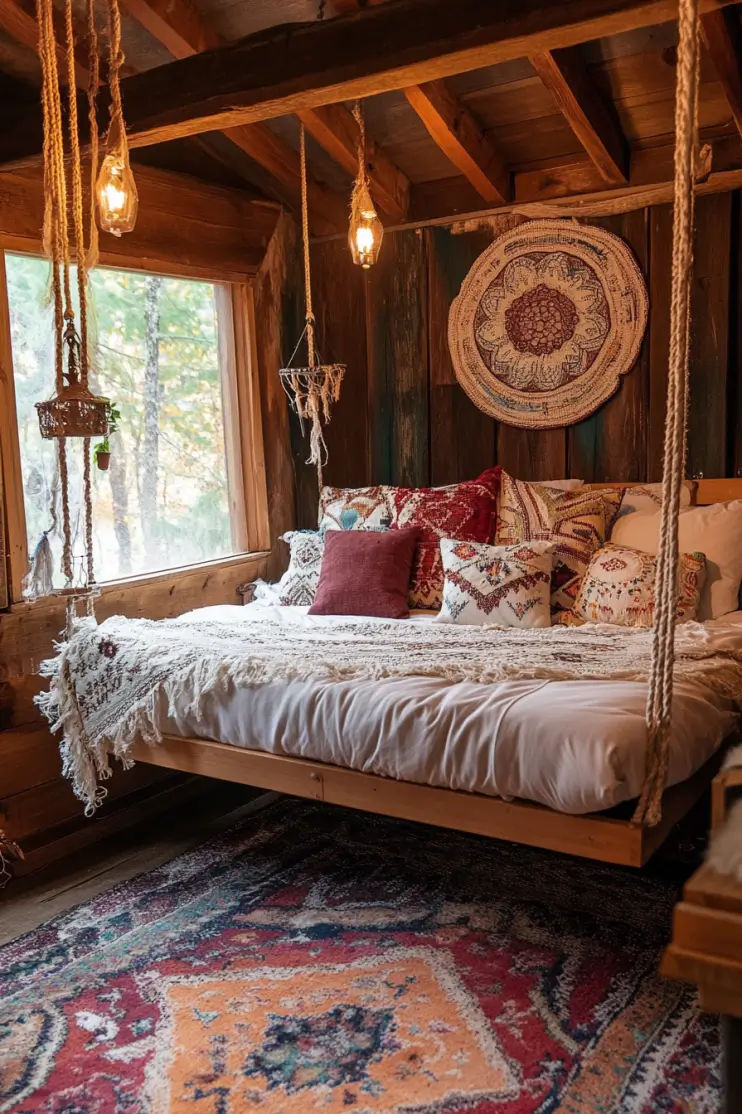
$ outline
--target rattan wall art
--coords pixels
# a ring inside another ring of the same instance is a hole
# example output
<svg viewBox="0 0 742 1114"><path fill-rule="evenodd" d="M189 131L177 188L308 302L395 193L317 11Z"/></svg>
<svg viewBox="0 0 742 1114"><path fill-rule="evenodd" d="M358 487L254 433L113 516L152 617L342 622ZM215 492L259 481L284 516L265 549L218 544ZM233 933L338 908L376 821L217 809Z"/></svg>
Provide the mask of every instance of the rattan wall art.
<svg viewBox="0 0 742 1114"><path fill-rule="evenodd" d="M648 301L645 281L628 246L618 237L599 227L580 225L568 220L540 220L523 224L499 237L474 263L449 314L449 342L456 378L477 406L500 421L525 428L553 428L572 424L593 413L618 387L621 376L631 369L638 355L647 322Z"/></svg>

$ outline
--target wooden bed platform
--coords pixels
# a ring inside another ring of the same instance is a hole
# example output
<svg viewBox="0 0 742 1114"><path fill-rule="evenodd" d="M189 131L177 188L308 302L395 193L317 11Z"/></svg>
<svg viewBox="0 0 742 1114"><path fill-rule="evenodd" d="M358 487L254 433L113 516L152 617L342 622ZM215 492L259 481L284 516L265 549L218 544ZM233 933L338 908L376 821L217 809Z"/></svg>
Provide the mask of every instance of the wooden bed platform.
<svg viewBox="0 0 742 1114"><path fill-rule="evenodd" d="M380 814L491 837L620 865L641 867L660 846L676 822L682 818L703 794L720 766L720 751L691 778L664 792L662 821L654 829L631 824L632 803L604 814L570 815L522 800L513 801L386 778L320 762L250 750L205 739L164 736L162 743L153 747L138 740L128 753L132 759L179 771L206 776Z"/></svg>
<svg viewBox="0 0 742 1114"><path fill-rule="evenodd" d="M192 774L198 774L380 814L496 838L616 864L635 867L644 865L667 837L673 826L690 810L710 785L721 764L722 749L688 780L665 791L661 821L654 829L631 823L633 802L609 811L578 816L559 812L524 800L512 801L396 780L315 761L249 750L205 739L165 736L161 745L151 747L138 740L129 753L133 760ZM742 478L686 480L692 506L742 498ZM585 484L587 488L622 488L638 485L628 482Z"/></svg>

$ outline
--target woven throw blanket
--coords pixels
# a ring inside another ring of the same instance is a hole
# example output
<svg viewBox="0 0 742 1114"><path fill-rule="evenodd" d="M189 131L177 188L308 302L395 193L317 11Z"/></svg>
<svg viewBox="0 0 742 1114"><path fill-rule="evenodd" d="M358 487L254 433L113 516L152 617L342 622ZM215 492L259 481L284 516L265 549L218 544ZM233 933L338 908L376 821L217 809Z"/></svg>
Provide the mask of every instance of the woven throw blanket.
<svg viewBox="0 0 742 1114"><path fill-rule="evenodd" d="M174 715L174 699L185 690L193 694L187 712L198 715L203 698L235 687L296 680L340 681L413 676L486 684L512 679L583 680L646 680L650 662L651 630L592 627L525 630L429 623L363 622L355 619L315 626L287 623L268 618L257 621L200 620L135 620L113 617L99 625L89 618L81 621L55 658L43 664L42 672L51 678L50 689L38 701L54 730L62 730L63 769L91 813L106 794L98 782L110 776L109 749L127 765L127 753L136 736L153 745L160 741L156 711L163 701ZM697 624L683 624L677 631L675 677L691 677L735 700L742 700L742 650L719 653Z"/></svg>

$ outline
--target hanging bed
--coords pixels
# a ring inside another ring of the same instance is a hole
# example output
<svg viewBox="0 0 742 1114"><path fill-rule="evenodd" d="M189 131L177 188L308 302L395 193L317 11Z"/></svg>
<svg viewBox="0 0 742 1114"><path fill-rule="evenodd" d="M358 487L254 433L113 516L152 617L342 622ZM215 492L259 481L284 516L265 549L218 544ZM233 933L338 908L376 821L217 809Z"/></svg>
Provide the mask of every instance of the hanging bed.
<svg viewBox="0 0 742 1114"><path fill-rule="evenodd" d="M278 606L269 599L242 607L205 607L164 623L114 618L97 627L88 619L56 660L57 715L65 728L65 766L88 805L100 799L99 777L107 772L105 751L158 766L631 866L642 866L703 793L719 767L724 742L736 732L737 704L723 688L709 683L708 662L729 664L742 676L742 611L679 627L669 766L660 823L652 827L632 822L633 805L644 781L647 738L645 706L651 631L626 631L601 625L531 631L445 626L420 613L398 621L307 615L307 608ZM696 505L742 496L742 480L721 480L691 484ZM73 703L61 699L65 671L76 674ZM526 652L535 656L532 677L522 659Z"/></svg>

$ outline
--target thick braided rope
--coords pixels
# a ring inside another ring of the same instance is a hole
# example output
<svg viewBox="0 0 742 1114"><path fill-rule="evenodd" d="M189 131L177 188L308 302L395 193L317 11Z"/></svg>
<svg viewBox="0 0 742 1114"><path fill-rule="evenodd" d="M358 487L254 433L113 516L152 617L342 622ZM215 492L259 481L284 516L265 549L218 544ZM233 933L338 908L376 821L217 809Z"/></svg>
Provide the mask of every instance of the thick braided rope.
<svg viewBox="0 0 742 1114"><path fill-rule="evenodd" d="M645 784L634 817L634 821L655 825L661 817L661 805L669 758L677 593L678 545L678 520L682 485L684 481L687 411L690 296L693 260L694 162L697 132L699 68L699 0L679 0L679 37L675 115L674 200L670 346L669 351L667 409L664 446L660 542L657 563L652 655L647 704L648 746Z"/></svg>
<svg viewBox="0 0 742 1114"><path fill-rule="evenodd" d="M72 202L74 241L76 253L80 332L80 377L83 388L87 388L89 375L89 346L87 300L88 273L87 269L88 255L85 245L82 167L79 140L76 90L74 83L74 32L72 12L72 0L65 1L66 53L67 59L70 144L72 159ZM92 587L94 580L92 482L90 460L90 438L85 438L83 442L83 480L84 528L86 547L86 578L88 587ZM94 613L92 596L87 596L86 610L89 615ZM94 215L91 209L91 238Z"/></svg>
<svg viewBox="0 0 742 1114"><path fill-rule="evenodd" d="M51 272L54 313L55 355L55 371L57 391L62 391L64 384L64 354L63 333L65 316L72 312L69 278L69 252L67 230L67 197L64 158L62 114L52 0L37 0L37 18L39 29L39 52L42 68L42 106L44 121L44 145L43 149L45 190L44 243L52 262ZM63 552L62 565L67 587L71 585L73 577L66 441L60 438L57 447L62 503Z"/></svg>
<svg viewBox="0 0 742 1114"><path fill-rule="evenodd" d="M89 271L97 265L99 252L98 239L98 230L96 218L96 192L99 152L99 139L96 103L100 76L100 71L97 29L95 19L95 0L87 0L87 31L89 50L89 79L87 93L91 159L89 181L90 196L89 201L89 243L86 260L86 266Z"/></svg>

